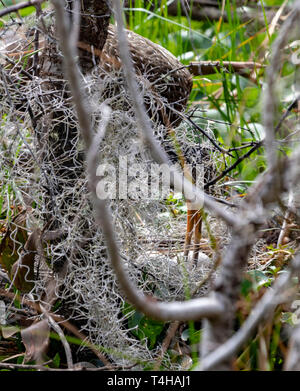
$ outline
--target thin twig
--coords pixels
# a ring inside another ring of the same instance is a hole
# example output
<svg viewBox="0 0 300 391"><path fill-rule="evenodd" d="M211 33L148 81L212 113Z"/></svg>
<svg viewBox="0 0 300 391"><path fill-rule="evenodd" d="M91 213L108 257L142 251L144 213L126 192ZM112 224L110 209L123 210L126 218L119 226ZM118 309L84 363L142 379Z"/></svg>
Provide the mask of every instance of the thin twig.
<svg viewBox="0 0 300 391"><path fill-rule="evenodd" d="M72 356L72 352L71 351L70 346L61 328L57 322L51 317L46 309L40 304L40 307L43 312L44 316L46 317L48 321L51 326L59 336L65 351L65 352L68 368L71 369L74 367Z"/></svg>
<svg viewBox="0 0 300 391"><path fill-rule="evenodd" d="M115 12L118 19L117 27L120 57L121 57L129 91L132 98L140 129L143 130L142 137L147 145L148 145L153 158L159 164L165 164L169 165L169 158L156 141L153 135L151 124L144 107L142 101L139 96L137 84L130 57L126 35L124 30L121 7L115 2ZM170 168L170 172L173 176L173 181L174 187L180 189L184 193L187 200L191 199L200 204L208 208L212 213L226 221L227 224L231 226L235 226L239 223L242 223L237 217L232 215L219 206L216 202L213 202L209 197L180 175Z"/></svg>
<svg viewBox="0 0 300 391"><path fill-rule="evenodd" d="M96 220L102 227L111 261L119 282L127 298L137 309L142 311L150 317L161 320L197 320L202 317L217 317L223 310L222 305L213 298L202 298L194 299L184 302L174 302L168 303L162 302L157 302L154 298L145 296L142 292L135 287L130 280L121 260L112 222L111 216L104 201L99 199L97 196L96 186L97 182L96 169L98 161L98 151L99 135L94 138L91 127L90 118L87 112L84 98L80 84L80 77L78 68L75 61L76 55L76 47L71 48L68 38L68 31L65 13L63 5L59 0L53 0L53 4L56 12L58 32L61 40L61 46L64 56L66 76L69 82L80 126L88 151L87 162L88 160L88 171L90 178L90 188L93 199ZM124 52L121 48L125 44L125 56L128 56L128 47L126 35L124 30L120 5L117 0L115 4L118 23L118 28L121 29L120 45L120 56L124 56ZM154 144L155 156L162 162L168 161L161 149L156 145L149 121L144 110L142 111L143 121L145 121L147 129L150 129L151 136L147 135ZM207 203L214 206L214 210L219 209L221 215L224 215L224 211L213 201L209 199ZM229 217L227 211L225 214L230 223L235 225L237 220L236 216ZM123 57L124 72L128 74L128 61L126 65ZM190 191L195 190L191 183L187 181ZM182 177L177 174L177 187L179 180L181 185ZM134 105L137 106L138 97L134 96ZM128 77L128 86L130 81Z"/></svg>
<svg viewBox="0 0 300 391"><path fill-rule="evenodd" d="M190 62L188 69L196 76L214 74L221 71L234 72L244 75L247 70L251 70L259 68L263 68L266 67L262 64L254 62L240 62L232 61L234 62L226 61L201 61L197 62Z"/></svg>
<svg viewBox="0 0 300 391"><path fill-rule="evenodd" d="M178 321L173 321L169 326L168 331L167 329L167 334L162 344L162 345L159 357L155 365L154 370L159 370L160 367L165 354L171 342L174 337L177 330L180 324L180 322Z"/></svg>
<svg viewBox="0 0 300 391"><path fill-rule="evenodd" d="M218 176L214 178L209 182L205 184L204 189L206 190L211 186L212 186L220 180L235 168L244 160L249 157L258 149L264 145L265 139L262 139L261 141L255 142L252 143L252 147L248 152L241 156L229 167L221 172ZM280 129L283 122L287 117L290 112L296 105L299 99L299 97L297 97L288 107L278 122L274 130L276 134ZM233 149L228 150L232 152Z"/></svg>
<svg viewBox="0 0 300 391"><path fill-rule="evenodd" d="M47 0L29 0L29 1L13 5L2 10L0 10L0 17L2 17L9 14L9 13L13 13L17 12L22 9L32 6L40 5L41 4Z"/></svg>
<svg viewBox="0 0 300 391"><path fill-rule="evenodd" d="M263 141L262 140L258 142L250 149L250 150L243 155L238 158L231 166L224 170L216 177L209 182L204 185L204 189L207 190L208 188L216 183L230 172L235 168L244 160L249 157L253 153L263 145Z"/></svg>
<svg viewBox="0 0 300 391"><path fill-rule="evenodd" d="M249 316L240 329L226 342L217 349L203 359L203 360L194 370L208 370L215 367L220 363L233 356L251 336L255 330L258 324L269 317L279 303L278 295L282 294L292 281L293 276L299 276L300 272L300 255L293 261L292 270L286 272L278 277L272 288L267 291L263 297L254 308ZM287 300L287 298L283 295L280 300Z"/></svg>
<svg viewBox="0 0 300 391"><path fill-rule="evenodd" d="M41 365L37 365L31 364L33 365L27 364L22 364L6 363L0 362L0 368L5 368L13 370L20 369L35 369L41 371L53 371L57 369L47 367L44 365L47 365L53 361L51 360L50 360Z"/></svg>
<svg viewBox="0 0 300 391"><path fill-rule="evenodd" d="M233 156L230 152L219 146L216 142L213 137L212 137L198 125L189 117L186 117L186 120L189 122L199 131L211 142L213 146L222 153L228 154L229 156L233 157Z"/></svg>
<svg viewBox="0 0 300 391"><path fill-rule="evenodd" d="M49 312L49 315L58 323L62 325L74 335L81 340L83 345L87 347L93 351L96 356L104 363L107 369L111 370L111 364L102 353L99 348L87 340L87 336L86 336L81 332L77 329L77 327L72 324L61 316L53 313ZM25 305L30 307L40 314L44 314L40 307L38 303L27 299L23 296L19 294L15 294L11 292L8 292L0 287L0 296L8 297L13 300L17 298Z"/></svg>

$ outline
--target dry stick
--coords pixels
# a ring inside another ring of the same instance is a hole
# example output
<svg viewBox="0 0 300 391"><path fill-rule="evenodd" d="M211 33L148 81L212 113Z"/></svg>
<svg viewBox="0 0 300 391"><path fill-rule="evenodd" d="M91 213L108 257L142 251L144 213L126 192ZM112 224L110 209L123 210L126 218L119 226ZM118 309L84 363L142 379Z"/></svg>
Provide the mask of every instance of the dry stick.
<svg viewBox="0 0 300 391"><path fill-rule="evenodd" d="M238 73L243 75L246 70L250 70L262 68L266 66L260 63L252 62L238 62L222 61L224 62L218 61L201 61L197 62L190 62L188 67L191 72L196 76L215 74L216 72L225 71Z"/></svg>
<svg viewBox="0 0 300 391"><path fill-rule="evenodd" d="M171 323L168 329L167 334L162 344L160 355L153 369L154 371L158 371L160 367L164 356L176 332L180 324L180 322L179 321L175 321Z"/></svg>
<svg viewBox="0 0 300 391"><path fill-rule="evenodd" d="M83 366L81 367L76 366L72 369L68 368L64 369L56 368L52 368L44 366L49 364L53 361L51 360L46 362L42 365L18 364L10 363L6 363L0 362L0 368L4 368L13 370L22 369L30 369L30 370L34 369L42 371L49 371L49 372L53 371L57 372L64 371L62 372L70 371L74 372L75 371L88 371L92 372L105 371L107 370L107 367L99 367L92 368ZM113 366L109 369L114 370L119 370L132 369L135 365L136 367L137 363L126 366Z"/></svg>
<svg viewBox="0 0 300 391"><path fill-rule="evenodd" d="M237 151L252 147L255 145L256 145L257 142L252 141L248 143L243 144L245 143L243 143L241 146L237 147L233 147L228 149L229 152Z"/></svg>
<svg viewBox="0 0 300 391"><path fill-rule="evenodd" d="M251 336L256 329L259 323L268 318L272 313L281 300L283 303L287 298L283 296L279 302L278 296L288 288L294 276L300 276L300 258L299 254L293 262L291 270L281 275L275 282L272 288L267 291L263 297L251 312L251 313L240 329L236 333L235 335L209 355L203 359L202 363L195 368L195 370L209 370L216 367L216 366L234 355Z"/></svg>
<svg viewBox="0 0 300 391"><path fill-rule="evenodd" d="M168 164L169 162L167 155L157 143L154 137L150 122L140 98L139 90L137 84L129 52L127 40L124 30L121 7L115 2L116 15L118 18L117 28L118 36L120 57L121 57L129 91L132 98L140 129L143 131L142 136L145 142L149 148L154 159L160 164ZM184 190L186 193L186 198L194 200L205 206L215 215L221 218L230 226L236 226L243 221L236 220L237 216L225 211L215 202L210 202L213 200L189 182L185 180L173 170L169 170L174 176L174 184L176 188L182 189L182 181Z"/></svg>
<svg viewBox="0 0 300 391"><path fill-rule="evenodd" d="M111 364L106 358L99 350L99 348L87 340L87 336L82 333L72 324L61 316L50 312L48 314L58 323L62 325L79 339L83 342L84 346L85 346L92 350L95 355L105 364L107 369L111 369ZM30 301L23 296L12 293L0 288L0 296L8 297L13 300L18 297L22 303L34 309L37 313L42 314L43 312L38 303Z"/></svg>
<svg viewBox="0 0 300 391"><path fill-rule="evenodd" d="M282 226L278 237L277 244L277 248L279 248L283 243L283 239L288 235L289 231L288 221L292 216L292 209L294 202L294 195L292 190L290 190L289 194L287 210L284 216L284 218Z"/></svg>
<svg viewBox="0 0 300 391"><path fill-rule="evenodd" d="M204 186L204 189L207 190L208 188L216 183L231 171L235 168L237 167L237 165L247 158L258 149L264 145L265 139L255 143L253 147L246 153L238 158L232 165L223 171L222 170L221 174L213 179ZM288 107L284 114L282 116L275 128L274 132L277 133L280 129L283 122L286 118L290 112L296 105L299 99L299 97L297 97Z"/></svg>
<svg viewBox="0 0 300 391"><path fill-rule="evenodd" d="M299 358L300 354L300 333L299 318L297 318L297 325L294 329L290 338L289 343L289 348L288 352L286 359L284 363L284 371L299 371L300 369L300 362Z"/></svg>
<svg viewBox="0 0 300 391"><path fill-rule="evenodd" d="M19 72L25 76L30 80L33 80L33 78L31 74L24 69L20 69L20 71ZM3 54L0 55L8 62L12 65L16 66L17 65L15 61L12 60L8 57Z"/></svg>
<svg viewBox="0 0 300 391"><path fill-rule="evenodd" d="M240 211L244 216L245 225L235 232L230 245L225 253L222 263L222 268L215 284L215 293L220 300L225 303L226 311L222 317L213 322L209 320L204 320L204 326L203 341L201 346L203 361L209 360L214 351L222 352L222 347L231 337L233 333L234 311L234 305L240 293L240 285L244 269L246 265L249 254L257 234L259 228L265 219L266 207L276 201L279 194L286 189L283 174L286 170L288 160L282 161L278 159L276 166L269 169L262 175L254 186L252 186L247 202L243 202ZM231 369L230 358L231 360L232 350L226 357L226 362L222 359L214 362L210 368L216 370L227 370ZM299 160L300 156L296 154L295 161Z"/></svg>
<svg viewBox="0 0 300 391"><path fill-rule="evenodd" d="M26 8L30 6L34 6L39 5L46 1L47 0L30 0L27 2L25 2L13 5L4 9L0 11L0 17L7 15L7 14L16 12L22 9Z"/></svg>
<svg viewBox="0 0 300 391"><path fill-rule="evenodd" d="M244 160L247 158L254 152L263 145L263 141L261 140L262 141L256 143L248 152L241 156L236 160L234 164L233 164L229 167L221 172L221 174L216 177L206 184L204 185L204 189L207 190L208 188L216 183L231 171L236 167Z"/></svg>
<svg viewBox="0 0 300 391"><path fill-rule="evenodd" d="M212 137L203 129L193 121L190 117L186 117L182 115L182 116L185 120L189 122L199 131L213 144L219 151L232 157L234 156L229 152L223 148L219 146L216 142L213 137Z"/></svg>
<svg viewBox="0 0 300 391"><path fill-rule="evenodd" d="M44 366L49 364L53 361L51 360L50 360L46 362L42 365L19 364L9 363L3 363L4 360L0 362L0 368L5 368L13 370L20 369L30 369L30 370L34 369L42 371L56 371L54 372L62 371L66 372L67 371L92 371L90 372L106 371L108 367L97 367L93 368L83 366L81 367L76 366L73 368L68 368L64 369L58 368L52 368ZM109 369L114 370L121 370L130 369L139 364L135 363L127 366L113 366Z"/></svg>
<svg viewBox="0 0 300 391"><path fill-rule="evenodd" d="M76 337L82 341L83 345L87 347L92 350L95 355L105 364L106 368L110 370L112 369L112 365L103 354L98 347L93 344L87 340L87 336L85 335L81 332L71 323L67 320L63 319L63 318L52 313L49 313L54 320L62 325L76 336Z"/></svg>
<svg viewBox="0 0 300 391"><path fill-rule="evenodd" d="M295 27L299 21L300 11L300 2L296 1L293 7L293 9L288 19L286 20L281 29L278 37L273 44L272 56L270 61L271 65L267 68L267 86L264 97L264 122L266 135L265 144L268 163L270 167L275 166L277 159L277 151L275 147L275 137L274 120L276 116L276 105L277 101L276 98L275 87L277 80L277 76L279 73L282 60L282 56L283 50L287 42L287 38L291 29Z"/></svg>
<svg viewBox="0 0 300 391"><path fill-rule="evenodd" d="M59 336L64 348L67 362L68 368L71 369L75 366L73 364L72 353L69 344L61 328L58 323L54 320L45 308L40 304L40 307L43 313L47 319L52 328L55 330L58 335Z"/></svg>
<svg viewBox="0 0 300 391"><path fill-rule="evenodd" d="M206 4L202 1L197 0L193 0L190 4L188 15L187 15L190 19L204 21L210 20L219 21L222 16L224 21L224 22L228 22L228 17L226 12L223 16L221 9L218 1L215 6L212 6L211 1ZM247 2L248 9L248 13L244 12L243 8L238 8L237 11L240 20L243 22L254 20L259 23L265 25L265 21L260 9L256 9L250 8L248 3ZM186 0L175 0L177 1L168 2L167 9L168 15L178 16L178 6L179 4L182 10L186 8ZM273 18L275 12L272 6L272 9L267 9L266 14L268 22ZM153 12L146 9L144 8L128 8L128 10L135 11L141 11L150 14ZM234 16L232 13L231 17L233 20ZM131 5L128 1L127 6ZM160 4L161 2L157 3Z"/></svg>
<svg viewBox="0 0 300 391"><path fill-rule="evenodd" d="M4 363L19 357L24 357L24 353L19 353L1 360L0 362L3 363Z"/></svg>
<svg viewBox="0 0 300 391"><path fill-rule="evenodd" d="M6 363L0 362L0 368L4 368L13 370L20 369L35 369L45 371L53 371L57 369L51 368L49 368L42 365L38 365L22 364ZM46 365L52 362L52 360L45 363L43 364Z"/></svg>
<svg viewBox="0 0 300 391"><path fill-rule="evenodd" d="M297 96L293 101L288 107L287 109L282 116L279 121L275 128L275 133L277 133L280 129L283 122L287 117L293 108L296 108L299 100L300 98L300 96Z"/></svg>
<svg viewBox="0 0 300 391"><path fill-rule="evenodd" d="M210 356L212 352L220 347L231 337L234 332L235 309L235 305L240 293L240 286L251 249L256 238L256 231L259 225L258 220L261 216L261 210L254 210L258 208L253 208L254 212L245 210L239 212L244 218L244 226L240 226L239 229L234 231L232 237L231 242L227 247L222 260L222 264L217 279L214 284L214 291L210 294L224 305L224 310L222 316L214 320L204 319L203 324L203 336L201 340L201 358L205 360L205 358ZM226 360L212 369L216 370L231 370L231 360ZM251 217L255 220L256 224L251 224Z"/></svg>
<svg viewBox="0 0 300 391"><path fill-rule="evenodd" d="M40 33L39 29L37 27L34 34L34 52L32 68L32 72L34 76L38 76L39 68L38 70L39 57ZM40 15L41 17L42 9L40 4L39 4L35 6L36 10L36 16L39 20Z"/></svg>
<svg viewBox="0 0 300 391"><path fill-rule="evenodd" d="M215 259L212 267L207 274L196 287L192 292L192 296L196 295L196 294L211 278L214 273L215 273L221 262L221 258L220 254L218 254Z"/></svg>
<svg viewBox="0 0 300 391"><path fill-rule="evenodd" d="M297 324L292 332L289 342L288 350L288 354L285 354L285 359L283 371L299 371L300 369L300 362L299 358L300 354L300 334L299 315L294 314L292 314L296 316L295 323ZM296 305L299 304L296 299Z"/></svg>
<svg viewBox="0 0 300 391"><path fill-rule="evenodd" d="M276 77L280 69L281 50L286 43L289 31L298 23L300 11L300 1L298 1L294 7L294 11L286 21L279 35L274 44L274 50L271 64L268 70L268 76L266 92L264 96L265 102L265 113L266 143L267 155L269 166L268 172L261 176L260 181L252 190L249 197L248 208L245 202L245 206L249 216L246 220L248 227L248 231L251 226L251 207L254 208L253 212L261 215L267 204L275 201L278 196L286 186L283 176L283 170L286 169L287 161L281 161L278 156L275 146L275 135L274 122L275 104L274 93ZM224 342L224 328L222 336L222 320L212 323L207 320L205 326L205 336L209 338L208 341L204 338L204 342L207 346L202 353L203 361L197 368L202 370L223 368L230 369L229 361L233 357L237 350L249 337L259 322L268 311L269 308L273 309L274 305L273 301L275 297L274 292L277 293L284 289L293 274L299 274L300 260L299 255L293 264L293 269L276 281L273 290L268 291L255 308L254 312L246 321L238 333ZM221 289L225 300L228 290L234 288L226 282L226 276L220 275ZM236 239L243 239L244 232L241 232L236 234ZM258 227L253 226L253 237L257 231ZM238 243L234 243L232 251L236 250ZM295 161L299 160L299 150L295 157ZM231 266L226 259L227 267ZM260 205L264 208L259 212ZM299 169L294 175L299 175ZM232 278L228 274L227 279ZM225 258L222 264L225 265ZM248 244L246 240L244 245ZM292 163L289 167L293 167Z"/></svg>
<svg viewBox="0 0 300 391"><path fill-rule="evenodd" d="M88 150L88 170L90 178L90 188L93 199L96 220L102 227L112 265L114 269L120 284L127 298L136 308L149 316L163 321L170 320L196 320L202 317L215 317L222 313L223 307L220 303L213 298L207 298L193 299L186 302L158 303L152 298L146 296L132 284L120 258L119 249L115 237L111 216L104 201L97 198L96 186L97 182L96 171L98 160L98 146L97 139L93 140L91 125L90 119L86 109L84 97L80 85L80 78L78 69L75 61L76 55L76 48L71 48L68 38L68 31L65 13L63 5L60 0L53 0L57 21L57 28L59 36L61 40L61 46L64 56L66 76L68 80L73 98L81 131ZM230 226L235 226L239 218L223 210L214 202L206 197L205 203L218 215L224 218ZM157 146L153 140L153 135L147 119L145 127L151 132L150 140L147 132L147 141L153 143L154 153L160 162L166 162L165 154ZM120 41L120 49L124 44L125 39L125 56L128 56L128 48L125 34L123 28L122 14L120 8L116 13L118 20L118 26L123 34ZM184 181L190 193L195 193L195 188L189 181ZM174 176L177 181L176 186L181 183L183 178L176 173ZM139 97L134 94L133 98L136 106ZM198 191L198 201L202 196L202 192ZM128 73L128 66L124 66L124 70ZM124 51L120 50L122 58L124 54ZM120 7L117 0L115 7Z"/></svg>

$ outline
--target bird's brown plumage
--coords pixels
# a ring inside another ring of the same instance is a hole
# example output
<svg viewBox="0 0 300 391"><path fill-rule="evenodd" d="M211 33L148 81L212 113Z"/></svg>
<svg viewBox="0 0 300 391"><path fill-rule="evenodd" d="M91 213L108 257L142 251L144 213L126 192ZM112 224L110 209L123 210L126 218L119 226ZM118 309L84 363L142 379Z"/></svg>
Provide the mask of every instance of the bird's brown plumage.
<svg viewBox="0 0 300 391"><path fill-rule="evenodd" d="M167 117L171 124L177 123L181 120L176 111L182 112L185 108L192 88L192 77L190 73L177 59L177 58L164 48L141 36L131 31L127 30L127 37L133 64L137 75L149 83L149 87L152 91L154 96L161 97L164 103L164 110ZM103 48L100 63L107 71L111 71L117 68L121 68L121 63L118 52L118 44L116 34L115 26L109 24L106 42Z"/></svg>
<svg viewBox="0 0 300 391"><path fill-rule="evenodd" d="M141 36L131 31L127 30L127 35L130 52L135 69L140 81L146 83L146 88L150 89L155 99L155 104L159 107L160 117L160 121L166 125L179 123L181 119L176 111L182 112L185 108L192 88L192 77L190 73L177 59L177 58L164 48ZM86 73L98 64L105 70L109 72L117 70L122 67L118 51L118 41L115 26L109 24L111 12L111 7L110 0L81 0L81 19L79 39L78 45L79 49L79 60L82 70ZM72 19L72 2L69 3L70 15Z"/></svg>

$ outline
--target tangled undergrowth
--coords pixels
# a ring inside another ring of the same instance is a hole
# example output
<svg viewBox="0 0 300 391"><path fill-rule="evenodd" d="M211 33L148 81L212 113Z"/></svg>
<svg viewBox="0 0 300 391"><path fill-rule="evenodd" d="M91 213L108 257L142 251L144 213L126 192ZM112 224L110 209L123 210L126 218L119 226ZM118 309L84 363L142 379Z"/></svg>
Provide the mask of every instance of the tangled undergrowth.
<svg viewBox="0 0 300 391"><path fill-rule="evenodd" d="M0 56L1 141L0 154L2 192L0 210L2 240L0 249L2 270L0 283L16 294L16 287L21 291L24 305L26 300L47 306L52 293L51 310L74 323L94 346L98 346L118 367L125 367L134 364L142 368L155 362L161 351L162 340L166 334L166 325L157 323L157 333L153 339L134 319L141 315L129 306L120 290L108 259L101 229L95 225L84 164L84 151L66 81L43 72L49 59L42 50L36 58L32 48L37 36L29 29L33 22L30 18L26 27L10 24L0 32L6 45ZM142 142L130 98L121 72L108 73L98 68L84 78L83 84L93 119L93 127L99 138L99 160L104 164L99 169L99 182L105 177L107 194L113 197L109 201L122 258L133 282L145 293L165 301L181 300L206 294L215 278L215 268L219 260L219 251L227 244L230 234L220 221L207 215L205 221L198 265L184 259L183 251L186 220L186 206L182 195L174 192L172 188L162 189L161 181L150 196L152 178L158 178L159 167L155 165L147 148ZM198 184L208 181L217 173L223 157L189 121L183 121L175 130L175 141L184 157L188 156L188 163L198 169ZM153 119L153 130L158 140L169 154L173 164L180 164L173 138L166 138L167 129L154 119L159 117L157 100L143 77L139 76L139 85ZM249 262L249 269L264 270L272 263L284 264L291 255L291 250L278 252L274 249L266 252L266 245L277 241L267 236L257 242ZM185 353L180 353L181 360L175 360L169 355L164 356L163 367L170 369L188 368L182 358ZM17 261L24 256L24 246L29 258L22 275ZM211 121L197 119L197 124L210 135ZM225 199L223 187L214 186L213 195ZM29 311L26 319L31 322L39 319L40 314ZM36 72L38 62L44 63L41 72ZM45 32L41 29L39 40L43 41ZM50 282L54 283L54 293L50 291ZM185 114L192 119L194 110ZM289 250L298 246L296 239L294 247L290 243ZM126 178L126 189L120 187ZM29 247L31 237L35 245Z"/></svg>
<svg viewBox="0 0 300 391"><path fill-rule="evenodd" d="M134 310L128 310L107 257L105 245L101 231L94 223L83 160L84 153L70 99L66 98L68 87L64 81L38 76L30 77L24 65L24 57L18 57L20 53L25 53L28 42L32 40L30 29L25 42L23 34L8 37L6 52L1 59L1 166L2 197L5 201L1 206L2 229L5 237L1 247L10 246L11 256L2 253L2 265L10 277L10 288L14 284L26 291L22 298L42 303L47 294L49 279L56 279L56 285L56 312L75 323L93 344L101 347L116 364L121 366L136 362L152 362L156 356L160 346L150 348L145 338L136 338L127 321L134 315ZM109 199L122 256L132 279L145 293L150 293L163 300L184 300L190 295L203 295L209 286L203 281L211 269L213 262L210 258L212 251L208 237L202 240L208 256L203 251L198 265L184 262L183 249L186 208L183 196L168 188L161 190L158 167L152 160L150 153L141 141L132 106L121 72L113 74L98 69L85 78L84 85L92 111L93 127L99 135L99 152L102 169L111 174L107 183ZM188 164L198 169L198 184L213 171L219 158L215 150L185 121L175 130L176 140L184 154L191 150ZM23 255L23 248L30 235L37 233L40 246L34 245L32 262L27 265L25 275L19 276L18 258ZM166 141L166 130L163 125L154 122L153 127L157 138L171 154L176 157L171 140ZM141 77L140 86L144 88L143 95L155 119L155 99ZM127 189L114 189L114 185L124 185L122 178L127 180ZM18 53L13 65L7 60L13 52ZM104 114L110 116L104 130L102 124ZM156 178L155 189L150 189L150 179ZM225 234L219 226L216 236ZM56 90L55 84L65 87ZM13 32L10 25L7 34Z"/></svg>

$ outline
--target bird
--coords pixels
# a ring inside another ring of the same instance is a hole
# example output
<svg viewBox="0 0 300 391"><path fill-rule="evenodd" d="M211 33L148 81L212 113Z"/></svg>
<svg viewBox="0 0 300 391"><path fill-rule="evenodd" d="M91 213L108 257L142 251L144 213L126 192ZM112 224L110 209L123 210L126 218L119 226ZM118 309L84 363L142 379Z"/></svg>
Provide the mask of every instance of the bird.
<svg viewBox="0 0 300 391"><path fill-rule="evenodd" d="M132 61L137 75L147 80L149 88L153 91L154 95L157 95L163 99L165 112L161 113L159 121L166 126L176 126L181 122L181 118L178 112L183 112L186 107L192 88L192 76L188 70L180 63L176 57L167 50L161 46L144 37L129 30L126 30L128 43ZM101 60L101 65L109 71L122 67L118 52L118 43L115 25L109 24L107 38L102 51Z"/></svg>
<svg viewBox="0 0 300 391"><path fill-rule="evenodd" d="M193 84L192 75L186 67L172 54L168 50L146 38L130 30L126 30L128 45L133 65L137 76L146 81L154 96L159 97L156 101L157 106L155 111L158 112L158 118L152 118L165 126L168 134L172 133L175 126L179 125L182 120L182 114L186 108ZM84 70L88 71L97 65L107 72L112 72L123 68L119 54L116 27L110 23L111 11L110 0L81 0L81 24L78 42L79 63ZM201 232L201 211L192 209L187 201L187 223L184 248L184 257L188 256L192 237L194 233L193 259L197 262ZM184 150L182 156L178 156L178 151L174 152L174 148L169 148L170 143L160 140L162 147L169 146L165 149L172 162L180 160L183 165L188 158ZM152 116L151 108L144 102L149 116ZM193 175L189 178L194 181Z"/></svg>
<svg viewBox="0 0 300 391"><path fill-rule="evenodd" d="M192 88L192 74L180 62L177 58L166 49L146 38L130 30L126 30L128 43L132 61L137 75L142 77L148 81L148 86L152 89L153 93L162 98L165 104L164 113L161 113L160 122L166 126L169 125L173 126L178 125L181 121L179 113L185 110ZM92 6L90 5L96 0L82 0L81 21L80 33L78 42L80 66L86 71L92 68L97 64L104 70L108 72L115 71L122 68L122 63L119 56L118 49L118 42L115 25L109 23L111 14L111 6L109 0L102 0ZM93 14L98 13L94 19L89 13L93 8Z"/></svg>

